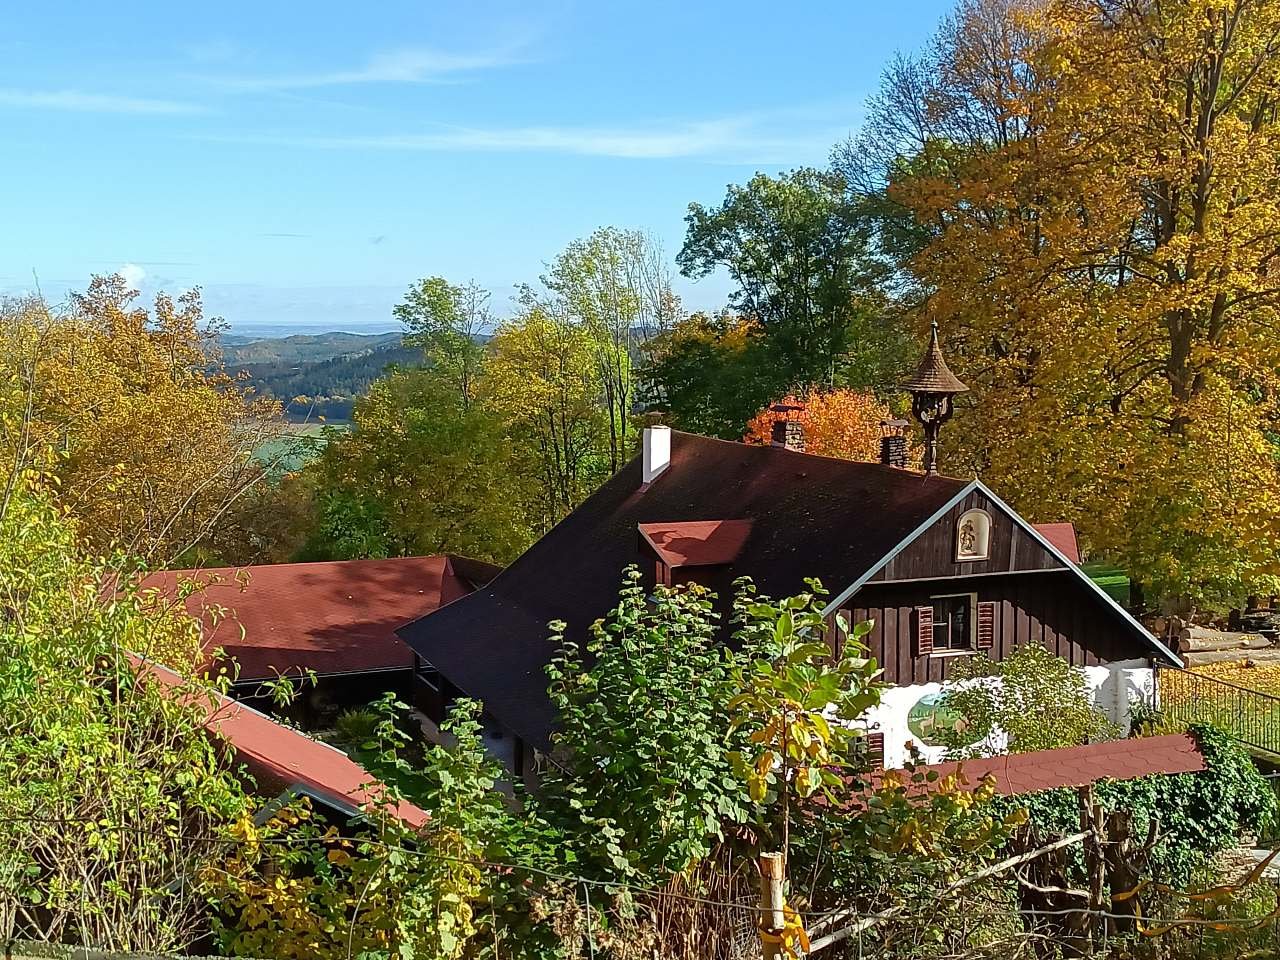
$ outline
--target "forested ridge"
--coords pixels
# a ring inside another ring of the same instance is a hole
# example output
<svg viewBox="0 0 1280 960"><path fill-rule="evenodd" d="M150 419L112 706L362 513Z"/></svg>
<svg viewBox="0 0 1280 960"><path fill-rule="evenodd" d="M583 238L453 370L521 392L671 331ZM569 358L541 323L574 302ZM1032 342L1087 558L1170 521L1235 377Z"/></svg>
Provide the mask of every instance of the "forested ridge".
<svg viewBox="0 0 1280 960"><path fill-rule="evenodd" d="M261 394L284 403L285 416L292 421L348 420L356 398L365 394L373 382L383 376L391 365L414 366L424 362L421 352L402 345L402 334L360 335L334 333L258 340L244 345L222 346L223 362L230 373L242 377L245 384Z"/></svg>

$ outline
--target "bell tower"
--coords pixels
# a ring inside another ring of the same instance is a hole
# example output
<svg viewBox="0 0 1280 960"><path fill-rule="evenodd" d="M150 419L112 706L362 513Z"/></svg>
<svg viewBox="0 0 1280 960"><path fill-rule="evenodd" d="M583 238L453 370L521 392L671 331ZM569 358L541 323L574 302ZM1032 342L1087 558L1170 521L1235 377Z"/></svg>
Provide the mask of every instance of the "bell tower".
<svg viewBox="0 0 1280 960"><path fill-rule="evenodd" d="M932 323L930 344L915 374L902 388L910 392L912 397L912 413L922 426L924 434L923 469L927 475L937 475L937 458L938 436L941 428L953 415L953 397L968 391L968 387L951 372L943 357L939 341L937 321Z"/></svg>

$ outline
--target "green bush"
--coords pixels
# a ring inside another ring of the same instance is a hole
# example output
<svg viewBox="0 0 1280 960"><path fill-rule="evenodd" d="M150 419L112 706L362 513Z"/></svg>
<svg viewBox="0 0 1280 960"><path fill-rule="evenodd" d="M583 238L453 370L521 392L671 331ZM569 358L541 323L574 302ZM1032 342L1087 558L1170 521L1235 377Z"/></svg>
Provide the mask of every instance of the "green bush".
<svg viewBox="0 0 1280 960"><path fill-rule="evenodd" d="M1223 850L1236 844L1246 835L1256 835L1270 828L1277 815L1277 797L1244 748L1217 728L1194 724L1189 731L1197 738L1208 764L1202 772L1151 776L1125 781L1102 781L1095 786L1095 799L1107 810L1127 810L1134 814L1134 829L1139 835L1146 831L1152 817L1159 818L1161 839L1152 856L1153 874L1173 886L1186 886L1196 872ZM1079 828L1079 802L1073 790L1062 788L1006 800L1006 804L1026 806L1032 821L1044 831L1070 832Z"/></svg>

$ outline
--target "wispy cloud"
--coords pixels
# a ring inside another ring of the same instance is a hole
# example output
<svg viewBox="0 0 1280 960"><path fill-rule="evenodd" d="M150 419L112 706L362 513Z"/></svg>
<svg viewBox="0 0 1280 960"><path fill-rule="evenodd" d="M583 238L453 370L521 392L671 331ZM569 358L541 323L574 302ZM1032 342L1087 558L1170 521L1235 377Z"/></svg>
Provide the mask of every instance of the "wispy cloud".
<svg viewBox="0 0 1280 960"><path fill-rule="evenodd" d="M258 136L223 138L231 141L304 148L442 152L536 152L635 159L697 158L747 163L778 163L801 162L814 150L822 157L845 129L822 126L800 130L782 128L764 118L743 116L708 120L631 126L557 126L467 127L439 125L423 133L347 136Z"/></svg>
<svg viewBox="0 0 1280 960"><path fill-rule="evenodd" d="M369 84L418 84L452 82L468 74L521 62L514 46L485 51L462 53L417 47L384 52L374 55L363 64L353 68L250 77L219 78L218 82L231 88L249 91L291 90Z"/></svg>
<svg viewBox="0 0 1280 960"><path fill-rule="evenodd" d="M64 90L24 90L0 87L0 106L30 109L121 114L142 114L165 115L202 113L205 109L195 104L171 100L89 93L72 89Z"/></svg>

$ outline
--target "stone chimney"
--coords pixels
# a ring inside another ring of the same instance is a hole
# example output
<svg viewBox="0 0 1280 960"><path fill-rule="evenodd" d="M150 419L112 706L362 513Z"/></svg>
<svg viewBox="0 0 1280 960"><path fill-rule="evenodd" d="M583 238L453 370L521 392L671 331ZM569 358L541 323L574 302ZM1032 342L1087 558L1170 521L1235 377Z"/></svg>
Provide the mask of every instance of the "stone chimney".
<svg viewBox="0 0 1280 960"><path fill-rule="evenodd" d="M805 452L804 424L798 420L786 419L774 420L772 427L772 445L796 452Z"/></svg>
<svg viewBox="0 0 1280 960"><path fill-rule="evenodd" d="M880 454L879 459L881 464L901 469L907 468L907 443L904 429L908 426L908 421L900 419L881 420Z"/></svg>

